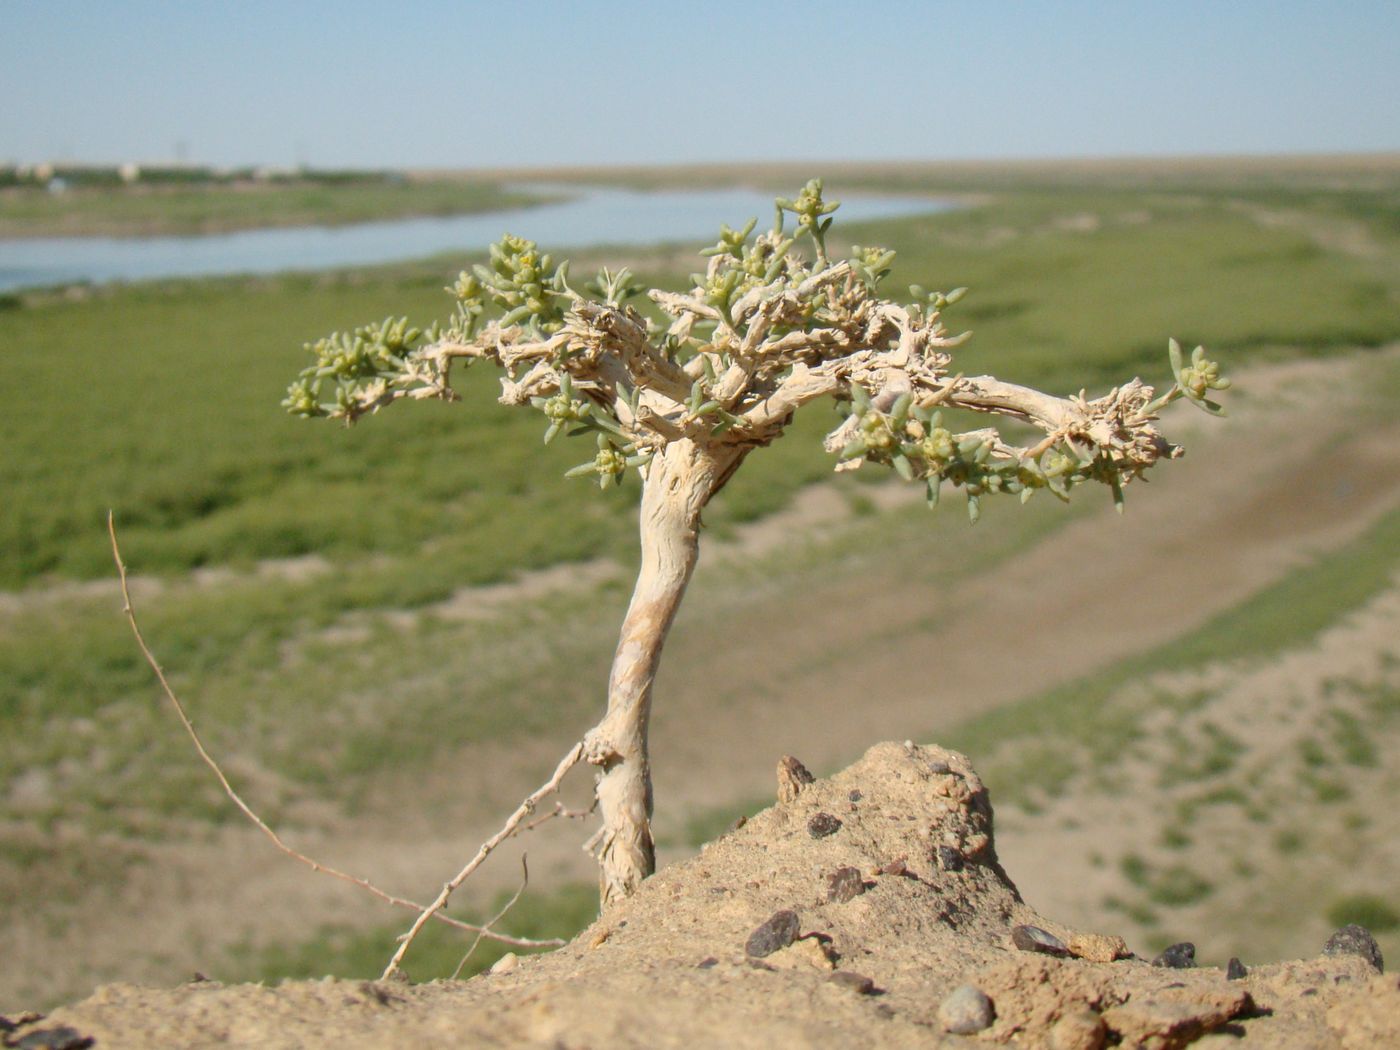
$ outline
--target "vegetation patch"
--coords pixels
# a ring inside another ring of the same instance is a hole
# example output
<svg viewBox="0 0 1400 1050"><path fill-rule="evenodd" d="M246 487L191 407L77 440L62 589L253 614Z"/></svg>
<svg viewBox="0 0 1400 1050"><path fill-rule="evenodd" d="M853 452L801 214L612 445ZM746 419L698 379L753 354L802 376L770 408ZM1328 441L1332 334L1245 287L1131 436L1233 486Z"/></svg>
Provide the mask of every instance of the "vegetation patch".
<svg viewBox="0 0 1400 1050"><path fill-rule="evenodd" d="M1400 913L1392 902L1373 894L1358 894L1340 898L1327 908L1327 919L1330 924L1338 927L1350 924L1360 925L1373 932L1385 932L1400 929Z"/></svg>

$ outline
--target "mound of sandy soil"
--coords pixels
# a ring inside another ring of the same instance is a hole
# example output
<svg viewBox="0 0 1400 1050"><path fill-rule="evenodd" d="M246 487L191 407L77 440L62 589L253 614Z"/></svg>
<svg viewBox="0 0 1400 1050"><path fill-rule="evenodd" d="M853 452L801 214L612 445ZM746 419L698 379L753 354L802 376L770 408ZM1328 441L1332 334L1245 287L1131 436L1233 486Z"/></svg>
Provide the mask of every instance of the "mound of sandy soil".
<svg viewBox="0 0 1400 1050"><path fill-rule="evenodd" d="M962 1046L980 1043L1090 1050L1107 1045L1166 1048L1191 1044L1296 1048L1400 1046L1400 981L1382 974L1373 941L1356 927L1315 960L1259 966L1232 978L1220 970L1162 966L1134 957L1112 933L1072 930L1038 915L1023 901L996 858L988 793L963 756L940 748L885 743L840 774L805 785L788 776L783 800L685 862L665 869L564 948L547 956L506 960L475 980L419 985L328 980L268 987L205 982L168 990L109 984L84 1001L8 1030L5 1045L28 1047L248 1046L253 1047L427 1047L444 1046L653 1047Z"/></svg>

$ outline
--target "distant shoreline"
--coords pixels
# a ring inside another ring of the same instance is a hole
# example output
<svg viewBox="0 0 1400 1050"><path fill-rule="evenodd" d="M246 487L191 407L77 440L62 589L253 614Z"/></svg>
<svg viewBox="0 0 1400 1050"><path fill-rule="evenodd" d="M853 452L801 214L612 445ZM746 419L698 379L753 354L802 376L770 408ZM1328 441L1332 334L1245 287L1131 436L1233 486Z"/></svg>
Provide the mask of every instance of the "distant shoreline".
<svg viewBox="0 0 1400 1050"><path fill-rule="evenodd" d="M244 183L190 186L78 187L56 193L40 188L0 188L0 241L45 238L109 237L120 239L163 236L194 237L262 229L309 227L337 227L382 221L457 216L536 205L555 199L549 195L510 189L494 181L454 179L428 180L410 179L400 183L335 186L291 184L256 185Z"/></svg>
<svg viewBox="0 0 1400 1050"><path fill-rule="evenodd" d="M77 188L56 195L37 188L0 188L0 240L46 237L98 237L195 236L248 230L314 226L333 227L387 220L465 215L539 203L551 198L508 188L523 182L567 183L648 189L713 188L719 185L791 190L793 183L817 175L864 192L924 192L944 198L979 194L1035 182L1126 181L1140 186L1159 177L1208 182L1272 173L1306 179L1339 174L1387 179L1400 175L1400 151L1357 154L1319 154L948 160L722 162L667 165L580 165L555 168L405 169L399 181L318 183L234 183Z"/></svg>

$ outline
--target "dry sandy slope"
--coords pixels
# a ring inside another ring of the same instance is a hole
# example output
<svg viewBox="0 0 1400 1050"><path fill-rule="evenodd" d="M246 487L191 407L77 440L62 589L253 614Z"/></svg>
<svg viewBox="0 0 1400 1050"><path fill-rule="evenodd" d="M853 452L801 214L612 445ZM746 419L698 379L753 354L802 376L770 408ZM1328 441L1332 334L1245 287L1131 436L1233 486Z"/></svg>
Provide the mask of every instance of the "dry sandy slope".
<svg viewBox="0 0 1400 1050"><path fill-rule="evenodd" d="M1095 515L1076 520L1031 550L971 579L957 581L935 547L921 544L802 567L812 535L769 522L752 550L707 551L660 676L654 733L660 827L676 827L687 810L740 805L766 792L775 755L799 753L816 769L829 769L858 755L872 738L927 737L971 715L1170 640L1323 551L1353 538L1400 497L1400 434L1394 421L1377 429L1357 422L1376 355L1283 364L1242 376L1233 418L1221 424L1181 416L1192 452L1149 487L1134 486L1127 516ZM0 995L6 1003L47 999L55 989L118 977L169 981L216 964L230 943L297 940L323 922L385 922L375 904L287 862L249 832L235 831L206 842L157 844L118 895L20 916L3 934L10 962L0 969ZM576 727L561 727L557 737L505 752L482 745L464 748L447 768L412 778L375 814L297 840L320 856L407 895L427 896L569 744ZM528 842L537 885L589 874L573 825ZM729 563L765 561L793 588L751 589L754 572ZM517 866L505 859L477 887L490 891L513 880ZM1330 392L1326 400L1307 395L1319 384ZM997 657L1012 645L1019 659Z"/></svg>
<svg viewBox="0 0 1400 1050"><path fill-rule="evenodd" d="M1335 1046L1379 1046L1400 1038L1400 984L1354 954L1261 968L1232 982L1219 970L1165 969L1123 958L1107 936L1081 938L1031 911L997 862L988 794L964 757L938 748L882 743L851 768L776 805L692 859L663 871L564 949L464 983L422 985L320 982L280 987L194 985L163 992L115 985L26 1028L94 1037L101 1048L218 1045L257 1047L419 1047L479 1045L562 1047L956 1046L974 1038L947 1036L939 1006L954 988L969 982L990 997L995 1015L977 1025L981 1042L1092 1050L1106 1044L1176 1048L1221 1031L1230 1044L1296 1050ZM1011 943L1012 926L1033 922L1074 945L1085 958L1064 959L1018 951ZM785 910L794 914L788 937L758 947L752 934ZM833 875L845 869L847 892L833 893Z"/></svg>
<svg viewBox="0 0 1400 1050"><path fill-rule="evenodd" d="M1200 943L1200 957L1217 961L1252 951L1266 957L1302 952L1328 935L1328 911L1346 898L1375 897L1394 909L1400 902L1400 719L1383 698L1400 696L1400 580L1311 642L1270 658L1211 666L1191 673L1161 674L1133 683L1128 690L1156 697L1160 708L1147 718L1143 737L1109 763L1086 762L1054 799L1041 799L1034 813L1002 805L1002 849L1030 900L1070 922L1111 916L1134 945L1188 936ZM1384 947L1400 957L1400 935L1379 933Z"/></svg>

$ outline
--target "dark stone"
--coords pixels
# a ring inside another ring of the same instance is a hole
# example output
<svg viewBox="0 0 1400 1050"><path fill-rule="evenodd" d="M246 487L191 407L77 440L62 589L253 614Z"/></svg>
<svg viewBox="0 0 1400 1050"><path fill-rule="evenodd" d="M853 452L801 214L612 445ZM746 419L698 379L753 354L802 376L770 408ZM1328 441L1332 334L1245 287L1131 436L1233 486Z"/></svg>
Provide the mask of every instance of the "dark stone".
<svg viewBox="0 0 1400 1050"><path fill-rule="evenodd" d="M1349 924L1338 929L1324 945L1323 954L1332 956L1343 955L1357 955L1365 959L1379 972L1384 972L1384 962L1381 950L1375 939L1366 928L1355 924Z"/></svg>
<svg viewBox="0 0 1400 1050"><path fill-rule="evenodd" d="M697 964L697 968L704 969L708 969L712 968L718 964L718 958L711 956L702 960Z"/></svg>
<svg viewBox="0 0 1400 1050"><path fill-rule="evenodd" d="M829 982L847 988L860 995L873 995L876 990L874 982L871 978L851 971L836 971L830 975Z"/></svg>
<svg viewBox="0 0 1400 1050"><path fill-rule="evenodd" d="M827 890L826 897L829 902L844 903L866 892L867 887L858 869L848 866L839 868L827 877Z"/></svg>
<svg viewBox="0 0 1400 1050"><path fill-rule="evenodd" d="M817 814L810 819L807 826L809 834L814 838L825 838L835 833L842 827L842 820L830 814L823 812Z"/></svg>
<svg viewBox="0 0 1400 1050"><path fill-rule="evenodd" d="M13 1018L0 1016L0 1034L11 1032L25 1025L35 1023L43 1019L45 1015L32 1011L25 1011Z"/></svg>
<svg viewBox="0 0 1400 1050"><path fill-rule="evenodd" d="M1195 967L1195 945L1190 942L1179 942L1168 947L1152 961L1152 966L1168 968L1187 969Z"/></svg>
<svg viewBox="0 0 1400 1050"><path fill-rule="evenodd" d="M965 865L965 859L962 853L953 847L940 844L937 848L937 854L940 865L945 871L954 872L961 871Z"/></svg>
<svg viewBox="0 0 1400 1050"><path fill-rule="evenodd" d="M907 876L911 874L908 868L906 860L903 856L888 862L884 864L877 870L877 874L897 876Z"/></svg>
<svg viewBox="0 0 1400 1050"><path fill-rule="evenodd" d="M954 1034L970 1034L982 1031L991 1025L996 1015L991 1000L979 989L972 985L962 985L949 994L939 1006L938 1017L945 1031Z"/></svg>
<svg viewBox="0 0 1400 1050"><path fill-rule="evenodd" d="M745 947L746 954L751 958L763 958L789 945L797 938L800 927L799 919L796 913L790 910L780 910L754 929L747 940Z"/></svg>
<svg viewBox="0 0 1400 1050"><path fill-rule="evenodd" d="M58 1026L53 1028L38 1030L27 1034L16 1041L6 1044L21 1050L83 1050L94 1045L94 1038L83 1036L73 1028L66 1026Z"/></svg>
<svg viewBox="0 0 1400 1050"><path fill-rule="evenodd" d="M861 801L863 797L862 792L858 789L852 789L847 796L850 802L855 803Z"/></svg>
<svg viewBox="0 0 1400 1050"><path fill-rule="evenodd" d="M1012 940L1015 947L1021 950L1063 957L1070 954L1064 942L1047 931L1033 925L1018 925L1012 929Z"/></svg>
<svg viewBox="0 0 1400 1050"><path fill-rule="evenodd" d="M1238 957L1231 957L1227 966L1227 979L1232 981L1244 979L1248 974L1248 970Z"/></svg>
<svg viewBox="0 0 1400 1050"><path fill-rule="evenodd" d="M726 830L726 834L731 834L737 831L746 825L748 817L741 814L730 824Z"/></svg>

